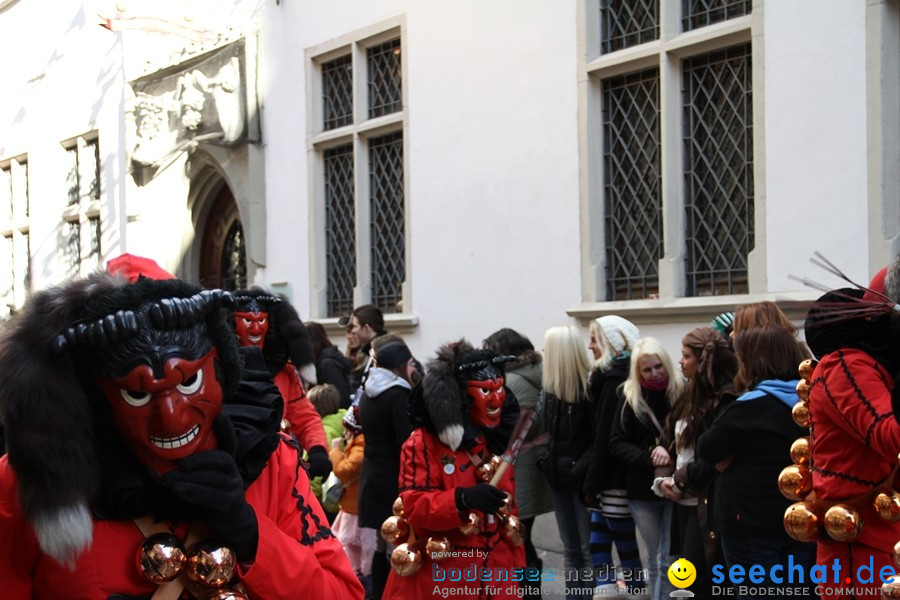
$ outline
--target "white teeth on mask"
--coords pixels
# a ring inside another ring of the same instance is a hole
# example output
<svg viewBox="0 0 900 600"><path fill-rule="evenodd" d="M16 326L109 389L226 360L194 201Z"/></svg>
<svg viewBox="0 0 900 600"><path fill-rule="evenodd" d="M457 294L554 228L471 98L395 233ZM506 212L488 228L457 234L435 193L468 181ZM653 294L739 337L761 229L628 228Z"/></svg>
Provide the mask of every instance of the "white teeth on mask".
<svg viewBox="0 0 900 600"><path fill-rule="evenodd" d="M198 434L200 429L200 425L195 425L193 428L183 435L175 438L161 438L150 436L149 438L152 444L163 449L174 449L179 448L191 442Z"/></svg>
<svg viewBox="0 0 900 600"><path fill-rule="evenodd" d="M262 336L248 336L248 340L252 343L256 343L262 340Z"/></svg>
<svg viewBox="0 0 900 600"><path fill-rule="evenodd" d="M499 408L495 409L489 409L486 411L488 415L493 416L499 414L501 410L502 409Z"/></svg>

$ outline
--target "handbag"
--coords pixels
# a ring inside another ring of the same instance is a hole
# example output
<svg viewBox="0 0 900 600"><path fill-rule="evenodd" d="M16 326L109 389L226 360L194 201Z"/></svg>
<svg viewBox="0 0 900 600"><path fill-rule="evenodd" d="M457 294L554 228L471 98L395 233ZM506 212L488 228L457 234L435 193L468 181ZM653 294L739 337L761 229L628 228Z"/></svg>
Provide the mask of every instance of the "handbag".
<svg viewBox="0 0 900 600"><path fill-rule="evenodd" d="M321 490L321 496L323 507L327 512L337 512L339 509L339 502L344 492L345 487L342 481L332 471L323 483Z"/></svg>

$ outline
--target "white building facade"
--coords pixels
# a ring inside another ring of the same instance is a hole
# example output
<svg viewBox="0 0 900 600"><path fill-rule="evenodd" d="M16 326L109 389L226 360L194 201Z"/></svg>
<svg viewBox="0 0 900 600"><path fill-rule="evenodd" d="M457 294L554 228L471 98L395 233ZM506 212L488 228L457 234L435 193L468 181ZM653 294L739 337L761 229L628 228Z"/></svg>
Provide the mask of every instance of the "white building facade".
<svg viewBox="0 0 900 600"><path fill-rule="evenodd" d="M612 313L627 317L677 355L682 334L721 312L756 300L807 300L817 295L790 278L796 274L839 286L807 261L817 250L863 282L900 251L900 0L513 0L436 2L337 0L328 3L285 0L58 1L0 0L0 82L0 311L7 313L24 304L29 292L90 271L123 252L149 256L180 276L212 286L264 285L289 296L304 319L322 322L343 342L338 319L354 306L371 302L384 308L390 330L402 334L422 359L441 343L464 336L476 343L501 326L520 330L540 349L545 329Z"/></svg>

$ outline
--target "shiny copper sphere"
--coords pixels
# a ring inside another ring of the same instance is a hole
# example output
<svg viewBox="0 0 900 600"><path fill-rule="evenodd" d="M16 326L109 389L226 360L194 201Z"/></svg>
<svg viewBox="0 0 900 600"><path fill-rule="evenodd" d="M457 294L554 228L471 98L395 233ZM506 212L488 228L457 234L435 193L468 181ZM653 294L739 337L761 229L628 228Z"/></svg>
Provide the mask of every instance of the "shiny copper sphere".
<svg viewBox="0 0 900 600"><path fill-rule="evenodd" d="M839 542L852 542L857 538L863 526L863 522L858 512L850 506L843 504L837 504L828 509L825 514L824 521L825 528L831 538Z"/></svg>
<svg viewBox="0 0 900 600"><path fill-rule="evenodd" d="M808 401L809 393L809 385L806 379L800 379L796 385L795 389L798 396L801 401L806 402Z"/></svg>
<svg viewBox="0 0 900 600"><path fill-rule="evenodd" d="M471 512L466 516L467 522L460 526L459 529L462 534L466 536L474 535L480 531L481 519L478 514Z"/></svg>
<svg viewBox="0 0 900 600"><path fill-rule="evenodd" d="M404 517L404 509L403 502L402 498L398 496L394 501L392 505L392 515L399 517Z"/></svg>
<svg viewBox="0 0 900 600"><path fill-rule="evenodd" d="M891 522L895 522L900 520L900 493L892 490L890 493L884 492L878 494L875 498L873 504L876 511L882 519Z"/></svg>
<svg viewBox="0 0 900 600"><path fill-rule="evenodd" d="M882 584L881 598L888 599L900 599L900 577L895 576Z"/></svg>
<svg viewBox="0 0 900 600"><path fill-rule="evenodd" d="M389 544L396 545L407 540L410 532L410 528L408 523L403 517L391 516L384 521L380 529L382 538Z"/></svg>
<svg viewBox="0 0 900 600"><path fill-rule="evenodd" d="M144 577L152 583L159 584L167 582L176 578L184 567L186 559L186 551L182 542L178 537L170 533L157 533L146 538L139 549L136 557L138 569Z"/></svg>
<svg viewBox="0 0 900 600"><path fill-rule="evenodd" d="M810 442L809 437L801 437L794 441L790 449L790 455L793 462L799 465L805 466L809 463L810 455Z"/></svg>
<svg viewBox="0 0 900 600"><path fill-rule="evenodd" d="M221 587L229 582L232 578L237 561L235 553L229 548L221 545L214 541L206 541L195 544L190 550L185 568L186 573L190 579L206 587L215 588Z"/></svg>
<svg viewBox="0 0 900 600"><path fill-rule="evenodd" d="M485 461L478 465L477 470L478 477L483 481L488 482L492 479L495 472L495 468L491 462Z"/></svg>
<svg viewBox="0 0 900 600"><path fill-rule="evenodd" d="M204 600L249 600L248 596L238 591L226 589L220 589L212 592L208 595L204 597Z"/></svg>
<svg viewBox="0 0 900 600"><path fill-rule="evenodd" d="M778 487L782 494L787 498L795 501L800 500L812 490L812 476L808 467L801 465L790 465L782 470L778 478Z"/></svg>
<svg viewBox="0 0 900 600"><path fill-rule="evenodd" d="M391 555L391 567L397 574L404 577L414 574L422 567L423 561L420 553L412 549L405 543L397 546Z"/></svg>
<svg viewBox="0 0 900 600"><path fill-rule="evenodd" d="M452 546L448 538L444 536L433 536L428 538L425 548L425 555L434 562L440 562L450 557L450 552Z"/></svg>
<svg viewBox="0 0 900 600"><path fill-rule="evenodd" d="M515 546L521 546L524 542L524 527L518 517L514 515L510 515L505 517L503 525L503 535Z"/></svg>
<svg viewBox="0 0 900 600"><path fill-rule="evenodd" d="M892 556L894 564L900 570L900 540L894 546L892 552ZM900 580L897 582L900 583Z"/></svg>
<svg viewBox="0 0 900 600"><path fill-rule="evenodd" d="M812 359L806 359L799 364L798 371L801 378L806 380L807 382L811 379L812 373L817 363Z"/></svg>
<svg viewBox="0 0 900 600"><path fill-rule="evenodd" d="M808 428L810 424L810 414L807 402L801 401L795 404L792 409L792 418L797 425L801 427Z"/></svg>
<svg viewBox="0 0 900 600"><path fill-rule="evenodd" d="M502 506L497 510L498 514L503 515L509 515L513 507L514 501L513 495L507 492Z"/></svg>
<svg viewBox="0 0 900 600"><path fill-rule="evenodd" d="M798 541L805 542L809 542L814 541L818 538L820 517L817 507L812 502L797 502L787 508L783 518L783 522L785 529L789 536Z"/></svg>

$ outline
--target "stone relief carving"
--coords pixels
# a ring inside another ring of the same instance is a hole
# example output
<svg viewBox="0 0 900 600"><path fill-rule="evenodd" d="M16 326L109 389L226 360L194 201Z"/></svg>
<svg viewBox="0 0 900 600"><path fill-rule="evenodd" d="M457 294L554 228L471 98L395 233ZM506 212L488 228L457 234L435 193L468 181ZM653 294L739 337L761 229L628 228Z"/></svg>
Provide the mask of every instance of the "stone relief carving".
<svg viewBox="0 0 900 600"><path fill-rule="evenodd" d="M168 157L201 141L221 145L233 145L253 140L248 130L247 106L248 102L243 42L236 42L225 47L131 82L134 96L126 109L133 118L133 138L131 160L139 166L160 166Z"/></svg>

